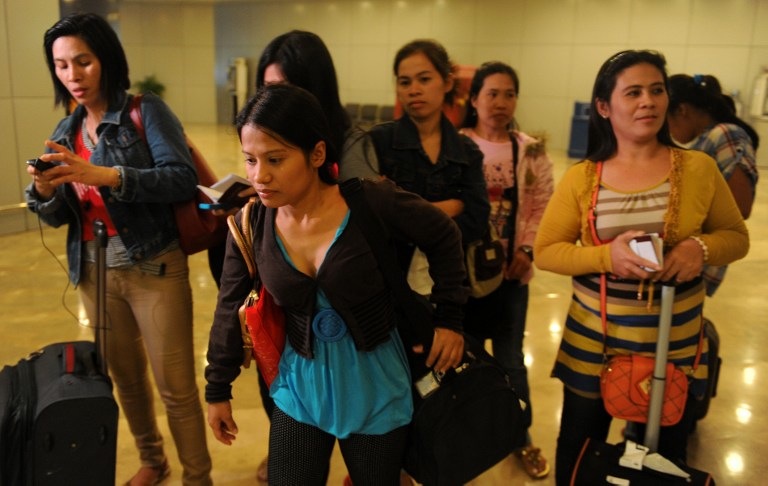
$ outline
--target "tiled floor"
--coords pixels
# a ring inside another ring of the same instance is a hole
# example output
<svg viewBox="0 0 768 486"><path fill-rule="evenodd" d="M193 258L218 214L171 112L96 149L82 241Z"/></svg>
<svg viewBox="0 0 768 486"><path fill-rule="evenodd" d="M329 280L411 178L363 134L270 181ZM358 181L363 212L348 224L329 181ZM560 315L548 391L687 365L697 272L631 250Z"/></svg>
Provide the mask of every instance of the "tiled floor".
<svg viewBox="0 0 768 486"><path fill-rule="evenodd" d="M768 399L768 366L768 318L768 284L760 277L768 275L768 183L761 183L752 218L748 222L752 238L752 248L746 259L732 266L718 294L706 303L706 315L716 323L721 334L723 366L717 398L713 400L710 411L690 439L690 462L696 467L710 471L721 485L747 485L768 484L768 464L764 457L768 442L768 421L765 405L757 406L760 401ZM78 324L74 315L79 313L77 294L66 283L64 247L65 229L48 229L0 237L0 306L2 310L0 364L13 364L31 351L51 342L89 338L89 331ZM534 410L533 438L548 459L553 459L562 391L559 382L549 377L570 295L570 283L567 278L539 271L532 284L525 349L529 366ZM214 480L217 485L254 485L256 467L266 453L268 426L259 398L253 369L244 372L235 384L234 414L240 430L236 443L230 447L217 443L209 433L209 445L214 461ZM190 257L191 277L195 301L195 340L201 391L208 331L215 302L216 288L209 274L204 253ZM226 127L189 126L187 131L221 176L229 172L243 173L242 160L234 131ZM531 482L513 458L509 457L475 480L471 485L554 484L553 478ZM122 484L136 471L138 462L129 431L121 418L118 441L117 483ZM173 470L167 485L180 485L180 469L164 418L160 417ZM328 484L340 486L346 473L340 455L335 453ZM568 162L563 153L553 153L558 177ZM616 423L610 441L616 441L621 424ZM157 400L157 414L163 416L163 407Z"/></svg>

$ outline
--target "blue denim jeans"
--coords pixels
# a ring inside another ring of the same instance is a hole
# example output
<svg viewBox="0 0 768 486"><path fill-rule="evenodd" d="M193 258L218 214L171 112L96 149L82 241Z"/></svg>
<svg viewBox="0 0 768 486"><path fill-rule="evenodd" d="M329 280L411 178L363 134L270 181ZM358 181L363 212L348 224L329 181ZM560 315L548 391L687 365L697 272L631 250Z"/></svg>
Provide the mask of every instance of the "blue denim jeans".
<svg viewBox="0 0 768 486"><path fill-rule="evenodd" d="M492 351L494 356L506 370L519 397L527 403L526 418L530 423L532 416L532 411L527 373L524 359L523 344L526 322L529 293L529 285L521 285L518 280L504 280L498 289L484 298L476 299L470 298L465 309L465 331L471 336L481 341L490 338L492 343Z"/></svg>

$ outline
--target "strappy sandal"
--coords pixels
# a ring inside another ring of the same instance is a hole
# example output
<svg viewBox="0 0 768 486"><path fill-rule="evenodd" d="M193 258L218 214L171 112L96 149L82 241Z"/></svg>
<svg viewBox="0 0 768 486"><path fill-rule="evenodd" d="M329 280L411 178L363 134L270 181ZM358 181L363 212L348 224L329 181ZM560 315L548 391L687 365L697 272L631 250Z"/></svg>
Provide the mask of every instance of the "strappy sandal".
<svg viewBox="0 0 768 486"><path fill-rule="evenodd" d="M546 477L550 471L550 466L546 459L541 454L541 449L530 445L514 451L514 454L521 462L525 470L530 477L534 479L541 479Z"/></svg>
<svg viewBox="0 0 768 486"><path fill-rule="evenodd" d="M132 486L135 480L142 482L137 484L152 486L157 486L170 476L171 471L167 459L159 466L142 466L139 470L129 481L125 483L125 486ZM152 478L148 477L150 472L153 476Z"/></svg>

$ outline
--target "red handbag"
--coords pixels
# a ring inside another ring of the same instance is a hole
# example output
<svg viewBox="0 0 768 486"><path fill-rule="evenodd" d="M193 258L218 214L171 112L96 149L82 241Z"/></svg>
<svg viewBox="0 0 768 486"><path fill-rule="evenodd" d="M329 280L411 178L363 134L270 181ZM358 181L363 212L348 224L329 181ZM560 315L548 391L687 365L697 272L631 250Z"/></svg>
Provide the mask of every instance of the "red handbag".
<svg viewBox="0 0 768 486"><path fill-rule="evenodd" d="M246 298L244 303L239 310L239 315L244 352L243 366L248 368L252 359L256 360L257 368L269 387L279 371L279 363L286 340L285 317L281 307L275 302L272 296L263 285L256 285L259 289L254 288ZM256 268L253 252L252 236L250 222L250 213L255 203L252 199L242 208L241 227L237 226L233 214L227 218L227 223L235 241L242 254L250 275L258 283Z"/></svg>
<svg viewBox="0 0 768 486"><path fill-rule="evenodd" d="M278 374L280 361L286 338L285 331L285 318L281 308L277 305L269 292L262 286L257 298L253 304L245 307L245 322L246 330L251 340L252 355L256 362L257 367L262 376L269 387Z"/></svg>
<svg viewBox="0 0 768 486"><path fill-rule="evenodd" d="M173 204L174 214L179 236L179 245L186 255L190 255L224 243L226 239L227 227L225 218L200 209L198 204L213 202L197 187L194 198ZM194 145L187 136L186 140L198 177L198 184L208 187L216 183L217 178L199 150ZM130 116L140 136L146 141L146 136L140 111L141 95L135 95L131 101Z"/></svg>

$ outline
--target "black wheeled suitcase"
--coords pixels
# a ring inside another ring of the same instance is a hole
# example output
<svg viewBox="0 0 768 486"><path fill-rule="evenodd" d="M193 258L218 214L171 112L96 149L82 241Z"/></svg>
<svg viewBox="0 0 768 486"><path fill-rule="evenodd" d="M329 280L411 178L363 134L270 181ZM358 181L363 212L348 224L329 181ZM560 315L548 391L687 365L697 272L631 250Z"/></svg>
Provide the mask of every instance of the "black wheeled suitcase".
<svg viewBox="0 0 768 486"><path fill-rule="evenodd" d="M102 245L97 264L98 314L95 342L81 341L50 344L22 359L14 366L5 366L0 373L0 486L55 485L112 486L115 482L116 444L118 416L118 408L113 396L111 382L107 375L104 348L104 307L105 269L103 249L106 245L106 228L97 224L97 239Z"/></svg>
<svg viewBox="0 0 768 486"><path fill-rule="evenodd" d="M624 465L628 462L633 462L629 456L632 451L644 447L634 448L626 442L611 444L588 439L582 448L571 478L571 486L624 485L638 486L695 485L712 486L716 483L709 473L686 466L668 464L668 468L650 468L652 462L660 463L669 462L658 454L647 454L648 460L639 459L638 469ZM662 289L662 297L655 366L651 385L649 410L644 442L645 448L651 453L656 452L658 444L664 391L666 380L666 366L675 290L673 286L664 285ZM675 473L670 472L677 469Z"/></svg>
<svg viewBox="0 0 768 486"><path fill-rule="evenodd" d="M707 382L707 389L705 395L699 400L697 400L695 407L695 417L696 421L703 419L707 415L711 400L717 393L717 387L722 363L722 359L719 352L720 348L720 339L719 334L713 322L708 319L704 318L703 327L704 336L708 343L708 362L709 374ZM694 422L694 430L696 422Z"/></svg>

